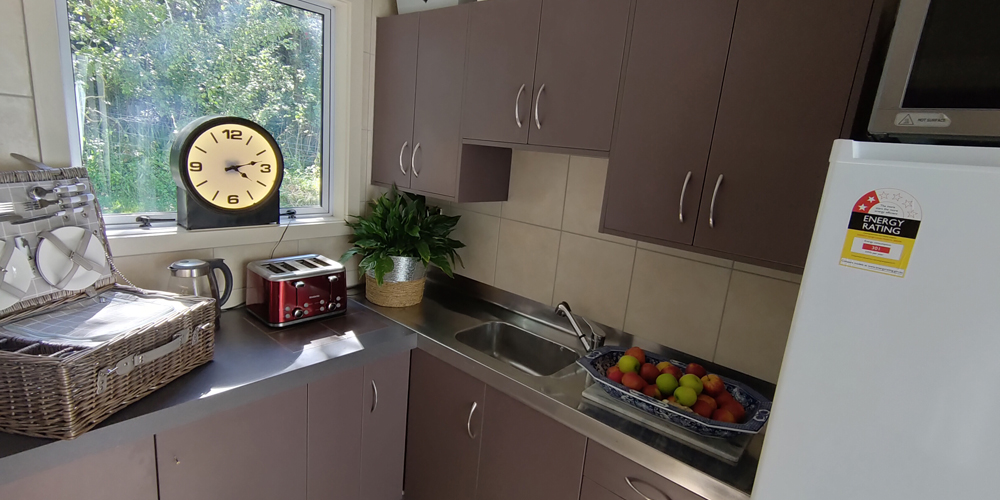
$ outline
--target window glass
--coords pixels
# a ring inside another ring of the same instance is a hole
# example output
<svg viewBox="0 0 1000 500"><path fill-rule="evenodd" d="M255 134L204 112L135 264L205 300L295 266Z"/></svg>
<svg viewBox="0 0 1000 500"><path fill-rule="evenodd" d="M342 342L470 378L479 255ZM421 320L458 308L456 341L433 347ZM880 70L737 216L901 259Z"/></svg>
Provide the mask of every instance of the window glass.
<svg viewBox="0 0 1000 500"><path fill-rule="evenodd" d="M208 115L240 116L261 124L275 137L282 150L286 170L280 194L282 207L316 207L322 204L324 18L323 14L271 0L67 0L77 108L83 144L82 158L103 208L106 213L169 212L176 211L176 190L169 167L169 150L177 131L196 118Z"/></svg>

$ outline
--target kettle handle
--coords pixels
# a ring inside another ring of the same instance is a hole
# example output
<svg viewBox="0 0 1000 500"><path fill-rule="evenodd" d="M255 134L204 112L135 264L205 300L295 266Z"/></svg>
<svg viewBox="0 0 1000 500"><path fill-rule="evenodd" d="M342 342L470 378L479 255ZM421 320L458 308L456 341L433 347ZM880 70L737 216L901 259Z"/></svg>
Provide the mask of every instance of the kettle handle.
<svg viewBox="0 0 1000 500"><path fill-rule="evenodd" d="M223 259L211 259L207 261L210 267L209 278L211 281L216 282L215 290L219 289L214 271L216 269L221 270L224 276L225 282L225 288L221 296L218 301L218 306L221 307L229 298L233 290L233 275L229 266L224 263Z"/></svg>

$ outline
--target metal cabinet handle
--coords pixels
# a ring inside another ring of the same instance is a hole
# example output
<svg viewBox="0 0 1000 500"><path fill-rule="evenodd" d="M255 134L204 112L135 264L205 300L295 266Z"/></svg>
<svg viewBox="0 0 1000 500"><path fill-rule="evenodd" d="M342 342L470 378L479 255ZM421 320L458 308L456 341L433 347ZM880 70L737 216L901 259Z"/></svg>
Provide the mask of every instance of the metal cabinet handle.
<svg viewBox="0 0 1000 500"><path fill-rule="evenodd" d="M637 494L645 500L653 500L638 490L633 483L633 481L645 484L651 487L665 499L670 500L672 499L667 495L643 481L635 479L629 477L625 477L625 480L629 487Z"/></svg>
<svg viewBox="0 0 1000 500"><path fill-rule="evenodd" d="M679 208L679 221L682 225L684 222L684 205L686 190L694 172L690 171L687 174L683 184L682 190L680 195Z"/></svg>
<svg viewBox="0 0 1000 500"><path fill-rule="evenodd" d="M477 407L477 402L473 402L467 421L467 433L471 439L475 439L476 437L472 431L471 426L471 421L474 413Z"/></svg>
<svg viewBox="0 0 1000 500"><path fill-rule="evenodd" d="M526 84L522 84L517 94L515 102L515 118L518 128L522 128L523 123L520 117L519 105L521 96L526 88Z"/></svg>
<svg viewBox="0 0 1000 500"><path fill-rule="evenodd" d="M408 145L408 141L404 141L399 154L399 167L403 175L409 175L403 164L403 155L405 150Z"/></svg>
<svg viewBox="0 0 1000 500"><path fill-rule="evenodd" d="M720 186L723 180L723 176L724 175L720 174L717 180L713 193L713 195L710 207L709 222L709 226L714 229L714 214L716 201Z"/></svg>
<svg viewBox="0 0 1000 500"><path fill-rule="evenodd" d="M411 169L415 177L419 177L419 173L416 168L415 161L415 157L421 146L421 143L416 143L413 150L411 157Z"/></svg>
<svg viewBox="0 0 1000 500"><path fill-rule="evenodd" d="M373 400L371 410L370 412L372 413L376 410L378 402L378 394L376 382L373 379L371 382L373 394Z"/></svg>
<svg viewBox="0 0 1000 500"><path fill-rule="evenodd" d="M539 108L540 98L545 88L545 84L542 84L537 94L535 103L534 116L537 129L541 130L542 126L541 128L539 113Z"/></svg>

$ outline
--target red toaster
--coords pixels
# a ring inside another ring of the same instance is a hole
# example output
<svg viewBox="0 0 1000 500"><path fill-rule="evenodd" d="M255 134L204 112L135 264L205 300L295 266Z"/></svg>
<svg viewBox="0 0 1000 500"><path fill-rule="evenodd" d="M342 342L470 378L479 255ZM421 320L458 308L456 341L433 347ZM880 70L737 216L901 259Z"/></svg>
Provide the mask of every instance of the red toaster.
<svg viewBox="0 0 1000 500"><path fill-rule="evenodd" d="M246 306L251 313L269 326L282 327L314 319L344 314L346 310L346 274L344 266L333 260L318 254L308 254L296 256L256 261L247 264L246 297Z"/></svg>

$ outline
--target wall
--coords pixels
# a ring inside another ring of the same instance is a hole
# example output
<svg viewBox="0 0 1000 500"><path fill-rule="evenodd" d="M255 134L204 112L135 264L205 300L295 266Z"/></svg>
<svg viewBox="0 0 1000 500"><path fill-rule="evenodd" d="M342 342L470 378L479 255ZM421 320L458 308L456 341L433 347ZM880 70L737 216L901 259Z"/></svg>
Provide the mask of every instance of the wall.
<svg viewBox="0 0 1000 500"><path fill-rule="evenodd" d="M575 312L636 335L770 381L776 381L797 296L800 276L598 233L608 160L514 151L509 198L506 202L467 204L441 203L447 213L462 216L454 235L468 246L459 252L466 266L458 273L549 305L568 300Z"/></svg>
<svg viewBox="0 0 1000 500"><path fill-rule="evenodd" d="M24 18L21 0L0 0L0 72L3 76L0 80L0 168L20 167L20 163L10 158L9 153L19 153L32 158L39 158L38 132L35 117L35 108L29 67Z"/></svg>

